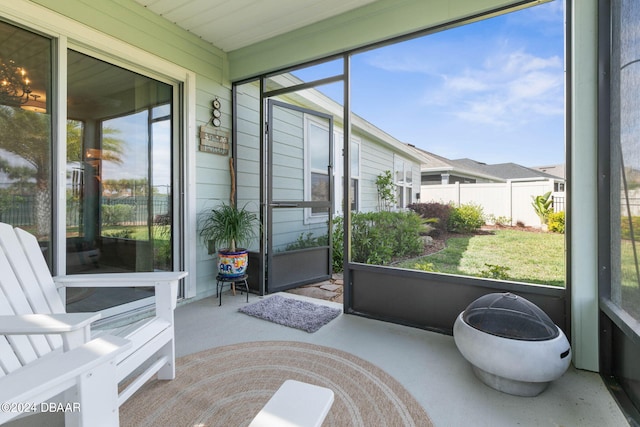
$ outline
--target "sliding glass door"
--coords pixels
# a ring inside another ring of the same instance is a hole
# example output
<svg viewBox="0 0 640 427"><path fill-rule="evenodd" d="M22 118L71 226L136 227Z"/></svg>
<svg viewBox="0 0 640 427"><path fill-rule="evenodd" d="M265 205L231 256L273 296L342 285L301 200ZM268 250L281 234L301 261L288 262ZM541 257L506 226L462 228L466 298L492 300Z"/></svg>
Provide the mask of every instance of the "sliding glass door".
<svg viewBox="0 0 640 427"><path fill-rule="evenodd" d="M173 217L172 196L173 87L168 84L152 79L73 50L68 51L67 188L67 274L89 274L99 272L129 272L171 270L173 265L171 246ZM154 295L152 289L81 289L67 296L70 307L89 305L94 311Z"/></svg>
<svg viewBox="0 0 640 427"><path fill-rule="evenodd" d="M179 147L179 83L171 80L162 81L117 65L115 60L100 60L97 53L84 48L66 50L66 61L58 60L58 54L64 54L55 40L9 23L0 22L0 221L20 227L36 235L52 272L56 274L85 274L119 272L168 271L180 266L176 227L182 223L176 216L181 202L175 195ZM76 289L67 293L68 311L99 311L110 309L103 316L146 305L153 289ZM67 93L58 93L53 82L66 79ZM58 97L66 98L66 112L52 108L59 104ZM66 140L57 140L56 135L66 135Z"/></svg>

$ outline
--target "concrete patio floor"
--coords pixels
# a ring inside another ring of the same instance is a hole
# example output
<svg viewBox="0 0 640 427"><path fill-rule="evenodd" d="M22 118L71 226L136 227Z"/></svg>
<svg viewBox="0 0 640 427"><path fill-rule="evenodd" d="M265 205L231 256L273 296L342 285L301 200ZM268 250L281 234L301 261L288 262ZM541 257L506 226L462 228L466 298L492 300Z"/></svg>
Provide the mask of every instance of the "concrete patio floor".
<svg viewBox="0 0 640 427"><path fill-rule="evenodd" d="M310 343L331 347L351 353L376 365L394 377L410 392L423 407L437 427L473 426L478 427L548 426L579 427L617 427L630 426L598 374L571 368L539 396L527 398L508 395L487 387L476 378L470 366L459 353L451 336L364 318L353 315L341 315L313 334L276 324L240 313L238 309L246 304L245 296L225 291L220 308L216 297L211 297L179 306L175 311L177 357L224 345L254 341L286 340ZM6 424L10 426L65 426L62 414L41 414ZM289 293L281 293L285 296L341 308L342 304ZM250 294L249 303L258 301L261 297Z"/></svg>
<svg viewBox="0 0 640 427"><path fill-rule="evenodd" d="M378 366L398 380L423 406L436 426L545 426L616 427L629 425L598 374L571 368L539 396L531 398L517 397L498 392L486 386L475 377L470 366L457 351L453 337L351 315L341 315L315 333L308 333L251 317L236 310L246 304L244 295L224 292L222 306L218 308L218 300L212 297L180 306L176 311L176 347L179 357L213 347L243 342L269 340L291 340L332 347L349 352ZM282 295L337 307L342 304L286 293ZM258 301L261 297L251 294L248 302Z"/></svg>

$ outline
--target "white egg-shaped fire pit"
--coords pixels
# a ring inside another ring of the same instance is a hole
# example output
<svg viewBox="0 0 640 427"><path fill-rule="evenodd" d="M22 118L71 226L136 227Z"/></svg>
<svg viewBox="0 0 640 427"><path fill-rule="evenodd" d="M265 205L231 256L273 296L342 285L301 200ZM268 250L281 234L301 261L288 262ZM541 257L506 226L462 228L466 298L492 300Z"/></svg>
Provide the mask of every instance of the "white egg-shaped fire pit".
<svg viewBox="0 0 640 427"><path fill-rule="evenodd" d="M470 362L477 377L487 385L497 390L510 394L521 396L536 396L544 390L550 382L560 377L568 369L571 359L571 348L566 336L540 308L526 299L511 293L494 293L480 297L468 306L458 317L455 322L453 332L455 342L459 350L466 360Z"/></svg>

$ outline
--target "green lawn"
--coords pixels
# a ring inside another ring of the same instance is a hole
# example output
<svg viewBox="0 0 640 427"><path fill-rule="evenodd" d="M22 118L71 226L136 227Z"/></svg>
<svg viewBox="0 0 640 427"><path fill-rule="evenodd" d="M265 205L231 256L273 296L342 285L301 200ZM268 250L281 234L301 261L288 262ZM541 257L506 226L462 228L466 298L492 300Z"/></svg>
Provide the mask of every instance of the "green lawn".
<svg viewBox="0 0 640 427"><path fill-rule="evenodd" d="M505 229L493 231L489 234L455 237L448 239L446 248L437 253L401 263L399 267L415 269L426 269L430 271L479 277L491 277L527 283L543 284L563 287L565 276L565 235L553 233L539 233ZM491 273L501 273L499 278Z"/></svg>
<svg viewBox="0 0 640 427"><path fill-rule="evenodd" d="M637 270L636 261L636 256L640 257L640 241L636 240L636 254L634 255L633 245L631 240L627 239L622 239L620 246L620 263L619 270L621 286L618 290L620 293L620 301L615 297L613 298L615 302L620 303L621 307L637 319L640 318L640 291L639 280L640 271ZM616 293L615 289L612 293Z"/></svg>

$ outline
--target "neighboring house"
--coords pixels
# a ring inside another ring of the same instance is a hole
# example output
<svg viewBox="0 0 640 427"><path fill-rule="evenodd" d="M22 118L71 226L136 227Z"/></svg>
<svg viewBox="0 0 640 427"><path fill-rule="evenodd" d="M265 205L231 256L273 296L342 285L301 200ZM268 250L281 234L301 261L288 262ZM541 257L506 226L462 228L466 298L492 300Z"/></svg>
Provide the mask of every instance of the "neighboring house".
<svg viewBox="0 0 640 427"><path fill-rule="evenodd" d="M554 177L562 179L562 182L558 182L555 191L565 191L566 169L565 164L557 164L559 165L541 166L536 166L531 168L537 170L538 170L550 175L554 176Z"/></svg>
<svg viewBox="0 0 640 427"><path fill-rule="evenodd" d="M453 160L416 148L421 153L423 161L421 167L421 185L431 185L463 183L505 182L509 180L530 181L554 179L564 181L564 177L538 168L530 168L514 163L488 164L467 158Z"/></svg>
<svg viewBox="0 0 640 427"><path fill-rule="evenodd" d="M511 224L519 223L532 226L541 226L540 220L531 206L532 197L551 192L553 198L555 211L563 211L565 206L564 179L536 168L530 168L514 163L488 164L466 158L453 160L416 148L422 157L420 202L429 202L452 203L456 205L471 203L481 206L488 220L500 218L502 223L507 218Z"/></svg>

